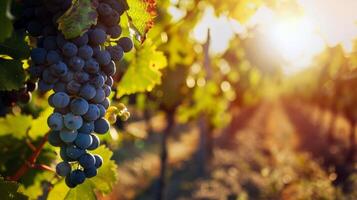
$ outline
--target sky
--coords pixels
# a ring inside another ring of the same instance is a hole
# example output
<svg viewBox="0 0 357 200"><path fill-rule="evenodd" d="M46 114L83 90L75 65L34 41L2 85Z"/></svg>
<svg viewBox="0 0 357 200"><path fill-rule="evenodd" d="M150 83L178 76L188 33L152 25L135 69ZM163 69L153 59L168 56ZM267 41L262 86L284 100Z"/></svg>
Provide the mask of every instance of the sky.
<svg viewBox="0 0 357 200"><path fill-rule="evenodd" d="M236 21L224 15L217 17L214 15L214 11L212 7L207 8L201 20L192 32L192 38L201 43L206 42L207 29L210 28L212 37L210 52L213 54L219 54L224 52L228 46L231 39L235 33L242 34L249 27L259 25L260 29L266 34L267 40L271 40L286 61L282 67L285 74L291 74L301 71L311 64L315 56L319 54L327 46L334 46L338 44L342 44L347 53L352 51L352 41L357 38L357 0L297 0L298 4L303 8L303 15L298 17L290 18L282 17L267 7L261 7L245 25L242 25ZM184 14L174 10L171 12L178 17Z"/></svg>

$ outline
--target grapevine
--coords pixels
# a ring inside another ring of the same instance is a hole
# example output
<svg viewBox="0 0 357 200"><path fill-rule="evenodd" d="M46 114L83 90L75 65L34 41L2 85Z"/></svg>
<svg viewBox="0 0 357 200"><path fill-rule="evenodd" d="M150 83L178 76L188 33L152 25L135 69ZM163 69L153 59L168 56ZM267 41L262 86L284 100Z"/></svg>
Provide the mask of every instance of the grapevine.
<svg viewBox="0 0 357 200"><path fill-rule="evenodd" d="M102 166L103 160L100 155L92 155L89 151L99 147L100 141L96 134L104 134L108 132L110 125L105 116L110 104L109 96L113 85L113 76L116 71L115 61L119 61L123 58L124 52L128 52L134 47L131 39L127 37L120 37L122 30L119 25L120 17L125 11L124 7L117 1L111 0L94 1L90 4L96 11L97 22L79 36L69 39L58 28L58 21L72 5L70 0L63 1L53 0L49 1L24 1L25 10L22 17L17 23L18 28L23 27L36 41L36 47L31 50L31 65L29 69L31 80L39 79L38 90L43 93L51 90L55 92L48 97L49 104L54 108L54 112L48 117L47 123L51 130L48 136L48 141L52 145L60 148L60 156L63 161L57 164L56 169L57 174L64 177L68 187L72 188L84 182L86 178L91 178L97 175L97 169ZM112 46L105 45L115 39L116 45ZM123 111L127 117L127 111Z"/></svg>

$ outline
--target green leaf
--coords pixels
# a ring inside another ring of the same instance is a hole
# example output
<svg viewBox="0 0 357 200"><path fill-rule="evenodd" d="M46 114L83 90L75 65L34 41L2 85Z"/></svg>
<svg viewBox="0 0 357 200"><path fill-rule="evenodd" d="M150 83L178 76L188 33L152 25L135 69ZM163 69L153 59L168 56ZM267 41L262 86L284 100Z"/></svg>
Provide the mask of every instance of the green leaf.
<svg viewBox="0 0 357 200"><path fill-rule="evenodd" d="M34 120L32 120L31 127L29 134L31 138L36 138L40 136L42 136L50 130L47 124L47 118L52 114L53 110L51 107L47 107L47 109L46 109L41 113L40 114L38 118Z"/></svg>
<svg viewBox="0 0 357 200"><path fill-rule="evenodd" d="M160 70L167 66L167 60L163 52L156 50L156 46L149 41L148 41L136 52L136 56L132 59L127 71L124 75L118 85L118 92L117 96L118 98L126 94L130 94L139 92L150 91L152 90L154 86L161 83L161 78L162 74Z"/></svg>
<svg viewBox="0 0 357 200"><path fill-rule="evenodd" d="M28 199L28 197L18 191L19 187L19 184L15 182L9 181L5 181L1 176L0 179L0 196L2 200L24 200Z"/></svg>
<svg viewBox="0 0 357 200"><path fill-rule="evenodd" d="M86 182L82 184L81 185L76 187L76 188L69 190L65 198L67 200L79 200L83 199L90 200L95 200L97 199L93 190L92 185L88 182Z"/></svg>
<svg viewBox="0 0 357 200"><path fill-rule="evenodd" d="M47 124L47 119L50 114L51 114L53 109L49 107L47 109L40 113L39 117L35 119L30 115L15 115L9 114L2 118L0 118L0 136L3 135L10 134L14 135L14 137L18 138L22 138L26 136L26 132L29 131L29 136L33 139L35 139L44 135L45 135L45 133L49 131L49 128Z"/></svg>
<svg viewBox="0 0 357 200"><path fill-rule="evenodd" d="M129 24L130 28L134 31L138 39L142 41L144 40L146 36L145 36L148 31L150 27L148 26L151 24L154 17L151 13L148 12L148 3L142 0L131 0L127 1L129 9L127 13L129 17Z"/></svg>
<svg viewBox="0 0 357 200"><path fill-rule="evenodd" d="M59 27L59 31L60 29L64 35L66 39L69 39L77 37L81 35L93 25L97 23L97 16L98 16L95 8L93 5L91 0L76 0L73 4L70 9L67 10L65 14L61 16L58 20Z"/></svg>
<svg viewBox="0 0 357 200"><path fill-rule="evenodd" d="M110 160L113 154L110 150L103 145L98 148L90 153L102 155L103 161L103 165L99 168L97 176L86 180L83 184L79 185L73 189L69 189L65 184L63 180L54 186L54 187L49 194L48 199L64 199L69 200L96 199L96 193L107 194L113 190L113 186L116 182L117 178L117 166L113 160Z"/></svg>
<svg viewBox="0 0 357 200"><path fill-rule="evenodd" d="M14 59L25 59L29 57L29 55L30 51L28 46L25 41L24 36L23 34L15 33L11 35L11 37L0 43L0 54L7 55L13 58Z"/></svg>
<svg viewBox="0 0 357 200"><path fill-rule="evenodd" d="M0 31L0 42L4 41L6 38L10 37L13 29L12 22L12 17L10 13L11 0L2 0L0 3L0 22L1 26Z"/></svg>
<svg viewBox="0 0 357 200"><path fill-rule="evenodd" d="M48 196L48 198L49 200L56 199L65 199L66 195L68 194L70 190L65 183L64 179L63 179L55 185L51 190Z"/></svg>
<svg viewBox="0 0 357 200"><path fill-rule="evenodd" d="M0 136L8 134L12 134L13 136L17 138L21 138L25 136L27 131L31 125L32 117L27 115L13 115L9 114L4 117L5 118L0 118Z"/></svg>
<svg viewBox="0 0 357 200"><path fill-rule="evenodd" d="M1 69L0 78L0 91L3 90L11 90L15 89L16 90L22 87L25 80L25 72L23 68L22 67L22 62L18 60L9 60L1 59L0 57L0 71Z"/></svg>

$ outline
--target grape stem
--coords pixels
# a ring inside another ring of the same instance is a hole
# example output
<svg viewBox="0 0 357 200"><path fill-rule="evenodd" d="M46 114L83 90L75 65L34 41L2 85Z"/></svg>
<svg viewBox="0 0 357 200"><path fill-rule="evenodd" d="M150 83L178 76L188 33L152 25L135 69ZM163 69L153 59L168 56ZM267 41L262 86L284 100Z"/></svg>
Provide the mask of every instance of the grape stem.
<svg viewBox="0 0 357 200"><path fill-rule="evenodd" d="M48 135L50 133L46 133L46 134L39 144L35 149L33 153L27 160L16 172L13 176L8 177L7 179L13 181L17 181L25 174L26 174L29 169L38 169L50 171L54 172L54 171L51 167L44 165L40 164L36 164L36 161L42 150L47 141Z"/></svg>

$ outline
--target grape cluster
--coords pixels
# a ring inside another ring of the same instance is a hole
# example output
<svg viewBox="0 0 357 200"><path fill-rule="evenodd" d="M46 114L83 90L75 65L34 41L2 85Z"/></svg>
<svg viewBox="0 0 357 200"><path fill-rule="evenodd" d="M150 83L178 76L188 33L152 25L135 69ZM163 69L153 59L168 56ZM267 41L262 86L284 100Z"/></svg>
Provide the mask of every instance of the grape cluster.
<svg viewBox="0 0 357 200"><path fill-rule="evenodd" d="M98 23L77 38L67 39L57 30L56 20L69 6L61 0L49 0L42 3L32 4L34 11L37 7L44 8L45 13L49 13L49 19L33 16L26 27L27 32L32 36L37 38L37 46L31 50L31 60L30 73L33 78L39 78L38 86L39 92L55 91L48 99L49 104L54 107L54 111L49 117L47 122L51 130L48 136L48 140L51 145L60 147L60 155L63 161L57 164L56 169L58 175L66 177L66 184L72 188L79 184L83 183L85 179L93 177L97 174L97 169L102 165L103 159L98 155L93 155L87 150L94 150L99 146L100 142L96 134L105 134L109 129L109 123L104 117L110 105L109 97L113 83L113 76L116 71L115 61L122 60L124 53L133 49L133 41L127 37L120 37L122 31L119 25L120 17L125 11L123 6L117 0L100 0L97 5ZM116 46L104 46L107 41L116 41ZM76 163L80 164L73 171L72 168Z"/></svg>

